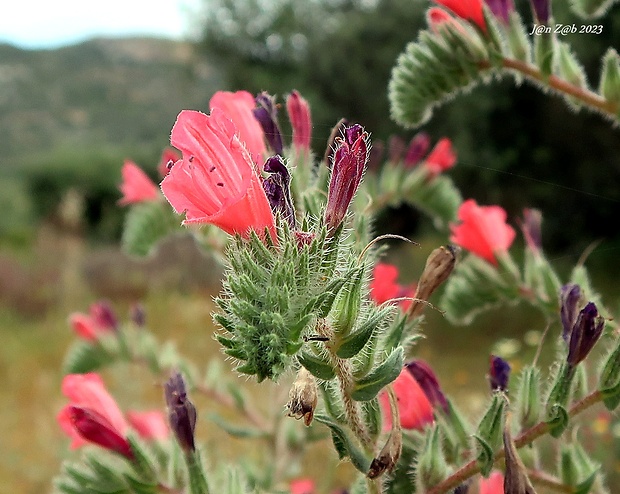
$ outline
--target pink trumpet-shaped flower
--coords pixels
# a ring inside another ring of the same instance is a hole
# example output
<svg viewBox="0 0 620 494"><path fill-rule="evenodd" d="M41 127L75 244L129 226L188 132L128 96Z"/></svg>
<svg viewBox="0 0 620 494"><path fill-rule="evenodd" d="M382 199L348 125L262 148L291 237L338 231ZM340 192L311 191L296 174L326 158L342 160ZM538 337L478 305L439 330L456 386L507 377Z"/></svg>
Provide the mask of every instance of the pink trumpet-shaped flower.
<svg viewBox="0 0 620 494"><path fill-rule="evenodd" d="M498 206L479 206L472 198L462 203L458 211L458 217L462 222L457 225L451 225L452 234L450 240L491 263L497 265L496 255L507 252L514 239L516 234L514 229L506 224L506 213L504 209Z"/></svg>
<svg viewBox="0 0 620 494"><path fill-rule="evenodd" d="M456 162L456 155L452 146L451 140L447 138L442 138L437 143L425 159L425 166L429 173L431 178L435 177L447 170L453 167Z"/></svg>
<svg viewBox="0 0 620 494"><path fill-rule="evenodd" d="M312 124L310 108L308 102L302 97L298 91L293 90L287 98L286 102L287 110L293 133L293 144L298 150L308 151L310 148L312 133Z"/></svg>
<svg viewBox="0 0 620 494"><path fill-rule="evenodd" d="M61 410L57 417L58 422L63 430L72 439L71 448L75 449L87 443L93 443L122 454L128 458L132 457L130 446L125 438L129 427L120 409L114 399L107 391L99 375L94 373L86 374L73 374L65 376L62 383L62 393L69 398L70 403Z"/></svg>
<svg viewBox="0 0 620 494"><path fill-rule="evenodd" d="M439 4L449 9L462 19L468 20L474 23L486 33L487 29L482 7L482 0L434 0Z"/></svg>
<svg viewBox="0 0 620 494"><path fill-rule="evenodd" d="M157 187L140 167L130 160L125 160L124 164L121 171L123 180L119 188L124 196L117 202L121 205L126 205L134 203L157 200L159 196L159 191Z"/></svg>
<svg viewBox="0 0 620 494"><path fill-rule="evenodd" d="M410 429L423 430L426 425L434 422L433 410L432 406L424 391L413 376L405 366L392 385L398 401L398 407L401 425L405 429ZM382 411L383 421L383 430L388 432L392 427L392 423L390 409L389 398L386 391L382 391L379 396L379 400Z"/></svg>
<svg viewBox="0 0 620 494"><path fill-rule="evenodd" d="M113 332L117 330L118 326L118 322L112 309L108 303L104 301L99 301L91 305L88 314L80 313L74 313L69 316L69 322L76 334L83 339L91 341L97 340L100 334L108 332Z"/></svg>
<svg viewBox="0 0 620 494"><path fill-rule="evenodd" d="M209 104L211 110L217 108L223 111L234 123L237 131L239 140L243 143L250 154L254 162L262 164L266 150L263 130L259 122L254 115L253 110L256 106L256 101L253 95L246 91L229 92L225 91L218 91L212 97Z"/></svg>
<svg viewBox="0 0 620 494"><path fill-rule="evenodd" d="M479 483L479 494L504 494L504 477L502 473L498 471L493 471L488 478L480 478Z"/></svg>
<svg viewBox="0 0 620 494"><path fill-rule="evenodd" d="M170 432L166 418L161 411L153 410L144 412L136 411L128 411L126 414L127 419L132 428L145 440L159 440L168 439Z"/></svg>
<svg viewBox="0 0 620 494"><path fill-rule="evenodd" d="M195 111L184 110L180 113L172 130L171 143L182 151L183 158L174 165L161 184L162 191L177 213L186 213L184 224L209 223L217 226L231 235L238 234L247 238L252 229L260 235L267 228L275 237L275 221L255 165L248 151L237 136L235 125L222 110L216 108L208 115Z"/></svg>

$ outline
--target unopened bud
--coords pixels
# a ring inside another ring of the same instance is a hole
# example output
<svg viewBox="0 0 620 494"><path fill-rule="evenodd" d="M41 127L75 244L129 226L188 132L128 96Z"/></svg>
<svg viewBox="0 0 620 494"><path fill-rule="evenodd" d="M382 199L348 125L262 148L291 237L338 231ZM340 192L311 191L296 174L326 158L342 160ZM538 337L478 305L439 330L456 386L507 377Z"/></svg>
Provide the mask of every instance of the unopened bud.
<svg viewBox="0 0 620 494"><path fill-rule="evenodd" d="M408 312L410 317L415 317L421 314L425 304L422 301L426 301L437 288L449 277L453 270L456 263L456 258L459 248L452 245L446 245L433 250L427 259L425 267L417 286L416 297L419 301L415 301L411 306Z"/></svg>
<svg viewBox="0 0 620 494"><path fill-rule="evenodd" d="M114 452L118 453L132 460L134 456L129 443L125 437L113 426L107 418L94 410L79 406L69 406L68 410L70 421L77 433L84 439L92 443Z"/></svg>
<svg viewBox="0 0 620 494"><path fill-rule="evenodd" d="M406 168L411 168L418 164L426 154L430 146L430 136L425 132L419 132L412 138L404 160L404 164Z"/></svg>
<svg viewBox="0 0 620 494"><path fill-rule="evenodd" d="M599 315L596 305L590 301L579 313L571 334L569 344L569 351L567 359L568 364L574 367L586 358L601 335L604 327L605 321L603 317Z"/></svg>
<svg viewBox="0 0 620 494"><path fill-rule="evenodd" d="M270 204L271 209L274 214L280 214L282 218L288 223L291 229L295 229L296 222L295 219L295 212L291 196L290 188L291 176L283 160L279 155L268 158L264 166L264 171L270 173L270 176L263 180L263 187Z"/></svg>
<svg viewBox="0 0 620 494"><path fill-rule="evenodd" d="M367 476L369 479L374 479L380 476L385 472L391 472L396 465L401 454L402 446L402 431L399 427L392 430L385 445L377 456L372 461Z"/></svg>
<svg viewBox="0 0 620 494"><path fill-rule="evenodd" d="M316 380L304 367L300 367L296 379L293 384L289 393L289 401L286 406L288 409L288 416L292 417L298 420L303 418L306 426L310 425L313 419L314 412L318 402L318 396Z"/></svg>
<svg viewBox="0 0 620 494"><path fill-rule="evenodd" d="M535 18L538 24L547 24L549 20L550 14L550 0L531 0L532 8Z"/></svg>
<svg viewBox="0 0 620 494"><path fill-rule="evenodd" d="M560 309L560 313L563 330L562 336L565 341L568 342L570 338L574 324L575 324L579 310L579 306L582 295L580 286L576 284L568 284L561 287L560 298L561 307Z"/></svg>
<svg viewBox="0 0 620 494"><path fill-rule="evenodd" d="M408 363L405 367L412 375L424 392L429 401L435 409L440 408L447 416L450 412L449 405L447 399L442 391L437 378L435 374L428 364L421 360L415 360Z"/></svg>
<svg viewBox="0 0 620 494"><path fill-rule="evenodd" d="M103 330L114 331L118 330L118 321L117 317L108 301L102 300L91 305L90 310L90 315L93 319L98 327Z"/></svg>
<svg viewBox="0 0 620 494"><path fill-rule="evenodd" d="M506 392L508 388L508 384L511 367L505 360L495 355L491 355L490 360L489 382L492 391L499 391Z"/></svg>
<svg viewBox="0 0 620 494"><path fill-rule="evenodd" d="M293 90L287 98L286 104L293 135L293 144L297 149L304 150L309 150L311 141L312 131L312 124L310 107L307 101L302 97L298 91Z"/></svg>
<svg viewBox="0 0 620 494"><path fill-rule="evenodd" d="M192 402L188 399L184 381L180 373L174 372L165 384L165 397L168 410L168 415L170 426L184 452L189 453L195 451L194 436L196 417L196 409Z"/></svg>
<svg viewBox="0 0 620 494"><path fill-rule="evenodd" d="M261 92L256 98L257 108L253 109L254 116L261 126L264 132L266 139L274 153L280 155L283 153L283 145L282 138L277 119L277 106L275 102L275 97L270 95L266 92Z"/></svg>

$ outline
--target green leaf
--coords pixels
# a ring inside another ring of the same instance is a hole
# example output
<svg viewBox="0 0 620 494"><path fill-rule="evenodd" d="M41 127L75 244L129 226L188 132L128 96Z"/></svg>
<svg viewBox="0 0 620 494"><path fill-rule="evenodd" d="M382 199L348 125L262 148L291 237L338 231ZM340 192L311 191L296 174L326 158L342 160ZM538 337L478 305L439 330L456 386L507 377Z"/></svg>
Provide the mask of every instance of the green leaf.
<svg viewBox="0 0 620 494"><path fill-rule="evenodd" d="M329 380L335 378L335 371L330 363L314 355L302 351L297 357L300 364L308 370L311 374L320 379Z"/></svg>
<svg viewBox="0 0 620 494"><path fill-rule="evenodd" d="M170 206L162 201L154 201L137 204L131 207L126 217L124 229L121 242L124 250L129 254L141 257L146 256L152 252L160 240L173 233L182 231L180 224L180 218L174 214Z"/></svg>
<svg viewBox="0 0 620 494"><path fill-rule="evenodd" d="M157 481L156 465L156 461L152 454L147 449L145 445L136 437L132 434L129 434L127 438L134 456L134 460L130 463L133 469L146 483L155 482Z"/></svg>
<svg viewBox="0 0 620 494"><path fill-rule="evenodd" d="M403 347L399 347L391 352L387 358L368 375L356 381L351 396L355 401L368 401L374 398L382 388L396 379L402 370L404 357Z"/></svg>
<svg viewBox="0 0 620 494"><path fill-rule="evenodd" d="M319 422L329 427L336 439L334 443L340 453L349 457L356 469L365 474L368 472L372 460L367 457L348 431L331 418L323 414L315 414L314 419Z"/></svg>
<svg viewBox="0 0 620 494"><path fill-rule="evenodd" d="M350 358L358 354L372 337L375 332L392 311L393 307L386 307L373 313L364 321L360 325L356 331L339 340L336 351L336 355L341 358L346 359Z"/></svg>
<svg viewBox="0 0 620 494"><path fill-rule="evenodd" d="M494 462L494 452L490 445L481 437L475 434L473 436L479 446L478 451L478 455L476 459L479 466L481 474L485 477L488 477L492 469Z"/></svg>
<svg viewBox="0 0 620 494"><path fill-rule="evenodd" d="M109 353L105 348L95 341L76 340L71 346L66 354L63 366L63 374L81 374L96 371L107 365L111 364L115 360L115 356Z"/></svg>
<svg viewBox="0 0 620 494"><path fill-rule="evenodd" d="M603 396L603 401L606 407L612 411L620 404L620 339L617 339L615 346L606 358L599 380L599 384L598 388L601 392Z"/></svg>

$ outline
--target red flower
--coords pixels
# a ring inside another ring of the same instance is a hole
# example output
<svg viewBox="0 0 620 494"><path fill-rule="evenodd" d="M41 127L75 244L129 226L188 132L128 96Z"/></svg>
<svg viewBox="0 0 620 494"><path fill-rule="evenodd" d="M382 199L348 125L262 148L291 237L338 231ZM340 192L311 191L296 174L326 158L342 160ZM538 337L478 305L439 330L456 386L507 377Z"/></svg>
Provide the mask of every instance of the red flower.
<svg viewBox="0 0 620 494"><path fill-rule="evenodd" d="M86 340L93 341L97 340L100 334L108 332L112 332L116 331L118 324L116 317L109 305L105 302L98 302L91 305L89 310L89 314L79 313L74 313L69 316L69 320L70 324L77 335Z"/></svg>
<svg viewBox="0 0 620 494"><path fill-rule="evenodd" d="M425 159L425 166L429 173L431 178L433 178L445 171L453 167L456 162L456 155L453 149L450 139L446 138L442 138L437 143Z"/></svg>
<svg viewBox="0 0 620 494"><path fill-rule="evenodd" d="M160 161L158 165L158 171L161 178L165 177L169 172L174 163L178 161L181 157L177 151L170 148L165 148L161 156Z"/></svg>
<svg viewBox="0 0 620 494"><path fill-rule="evenodd" d="M506 213L504 209L498 206L479 206L472 198L461 204L458 211L458 218L463 222L458 225L451 225L452 236L450 240L491 263L497 266L496 254L507 252L516 235L514 229L506 224Z"/></svg>
<svg viewBox="0 0 620 494"><path fill-rule="evenodd" d="M254 115L253 110L256 105L256 101L252 94L246 91L229 92L225 91L218 91L212 97L209 104L211 110L217 108L223 111L234 123L237 131L237 136L241 142L250 153L253 160L257 163L262 164L266 150L266 146L264 140L264 133L260 124Z"/></svg>
<svg viewBox="0 0 620 494"><path fill-rule="evenodd" d="M153 410L141 412L137 411L128 411L126 415L128 421L131 426L143 439L150 440L160 440L167 439L170 432L166 418L162 412Z"/></svg>
<svg viewBox="0 0 620 494"><path fill-rule="evenodd" d="M199 223L211 223L230 234L239 234L247 238L251 229L262 235L266 227L275 237L275 221L255 165L248 151L236 135L236 127L223 111L215 107L210 116L199 112L185 110L180 113L172 130L171 143L182 151L183 159L176 163L161 183L163 193L177 213L186 213L184 224Z"/></svg>
<svg viewBox="0 0 620 494"><path fill-rule="evenodd" d="M141 202L158 200L159 195L159 191L157 187L146 174L132 160L125 160L124 164L121 171L123 180L119 188L124 196L117 202L122 205Z"/></svg>
<svg viewBox="0 0 620 494"><path fill-rule="evenodd" d="M113 398L107 391L99 375L92 373L87 374L73 374L65 376L62 383L62 393L69 398L70 403L61 410L57 417L59 423L64 432L72 438L71 448L75 449L87 443L93 443L123 455L129 458L133 457L130 446L125 437L129 427L120 409Z"/></svg>
<svg viewBox="0 0 620 494"><path fill-rule="evenodd" d="M411 373L405 367L396 379L392 384L398 401L398 407L401 426L405 429L410 429L423 430L426 425L434 421L432 405L421 387ZM380 405L382 410L383 422L383 431L391 431L392 425L388 393L383 390L379 396Z"/></svg>
<svg viewBox="0 0 620 494"><path fill-rule="evenodd" d="M486 33L486 25L483 14L482 4L482 0L434 0L439 4L449 9L463 19L471 21L477 25Z"/></svg>
<svg viewBox="0 0 620 494"><path fill-rule="evenodd" d="M416 289L415 285L403 286L397 283L399 273L396 266L384 263L379 263L374 267L373 274L373 278L370 284L370 298L378 305L382 304L392 299L404 297L414 298ZM413 301L409 300L400 300L399 304L404 313L407 311Z"/></svg>
<svg viewBox="0 0 620 494"><path fill-rule="evenodd" d="M293 90L287 98L286 104L287 110L293 133L293 145L300 150L308 151L310 147L312 132L312 123L310 109L308 102L300 95L298 91Z"/></svg>
<svg viewBox="0 0 620 494"><path fill-rule="evenodd" d="M315 482L311 479L305 478L293 479L289 484L290 494L314 494L315 490Z"/></svg>
<svg viewBox="0 0 620 494"><path fill-rule="evenodd" d="M487 479L481 477L479 481L479 494L504 494L504 478L502 473L498 471L494 471Z"/></svg>

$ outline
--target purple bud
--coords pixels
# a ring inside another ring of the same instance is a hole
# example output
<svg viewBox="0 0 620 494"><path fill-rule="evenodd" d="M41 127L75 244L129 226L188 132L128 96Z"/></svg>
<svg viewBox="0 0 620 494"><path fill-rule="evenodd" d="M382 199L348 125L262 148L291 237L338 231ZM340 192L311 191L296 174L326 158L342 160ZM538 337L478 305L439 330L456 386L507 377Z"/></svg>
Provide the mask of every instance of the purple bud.
<svg viewBox="0 0 620 494"><path fill-rule="evenodd" d="M421 360L415 360L405 365L408 370L420 386L433 408L440 407L447 415L449 412L449 405L447 400L441 389L437 378L433 371L427 363Z"/></svg>
<svg viewBox="0 0 620 494"><path fill-rule="evenodd" d="M275 215L279 213L287 222L292 229L295 229L295 212L291 197L290 188L291 177L289 172L281 157L277 155L267 159L263 169L271 175L263 181L263 187L270 204L272 211Z"/></svg>
<svg viewBox="0 0 620 494"><path fill-rule="evenodd" d="M603 317L599 315L596 306L593 302L589 302L579 313L570 336L569 349L569 353L567 359L567 363L573 367L584 360L600 337L603 330L605 321Z"/></svg>
<svg viewBox="0 0 620 494"><path fill-rule="evenodd" d="M90 307L90 315L93 319L98 327L104 330L115 331L118 329L118 320L109 302L104 300L93 303Z"/></svg>
<svg viewBox="0 0 620 494"><path fill-rule="evenodd" d="M562 338L567 342L571 336L572 330L577 318L580 302L582 296L580 286L576 284L566 284L561 288L560 297L561 308L560 309L561 320L563 328Z"/></svg>
<svg viewBox="0 0 620 494"><path fill-rule="evenodd" d="M490 359L489 382L492 391L501 391L506 392L508 388L508 384L511 368L507 361L497 356L491 355Z"/></svg>
<svg viewBox="0 0 620 494"><path fill-rule="evenodd" d="M253 110L254 115L262 127L269 145L274 152L281 155L283 152L283 145L281 133L277 121L277 106L275 102L275 98L266 92L263 92L256 96L256 102L258 107Z"/></svg>
<svg viewBox="0 0 620 494"><path fill-rule="evenodd" d="M401 161L405 152L405 142L402 137L393 135L394 136L390 136L388 143L388 158L389 162L396 164Z"/></svg>
<svg viewBox="0 0 620 494"><path fill-rule="evenodd" d="M193 404L187 397L184 381L180 373L174 372L165 384L165 397L168 410L168 416L171 429L174 433L182 449L187 453L195 451L194 434L196 419L196 410Z"/></svg>
<svg viewBox="0 0 620 494"><path fill-rule="evenodd" d="M343 137L336 139L336 146L332 163L332 170L329 187L327 205L325 211L325 222L330 232L334 232L342 223L355 193L359 186L368 158L370 143L368 134L361 125L356 124L345 128Z"/></svg>
<svg viewBox="0 0 620 494"><path fill-rule="evenodd" d="M404 160L404 164L406 168L412 168L420 162L427 153L430 146L430 136L425 132L419 132L412 138Z"/></svg>
<svg viewBox="0 0 620 494"><path fill-rule="evenodd" d="M550 14L550 0L531 0L532 7L536 21L540 24L547 24L549 20Z"/></svg>
<svg viewBox="0 0 620 494"><path fill-rule="evenodd" d="M542 235L541 231L542 221L542 214L540 210L529 208L525 208L523 211L523 220L519 222L525 240L528 247L532 252L537 253L541 251L542 247Z"/></svg>
<svg viewBox="0 0 620 494"><path fill-rule="evenodd" d="M513 0L485 0L485 2L490 9L496 17L502 21L506 25L508 25L510 21L510 13L515 10Z"/></svg>

